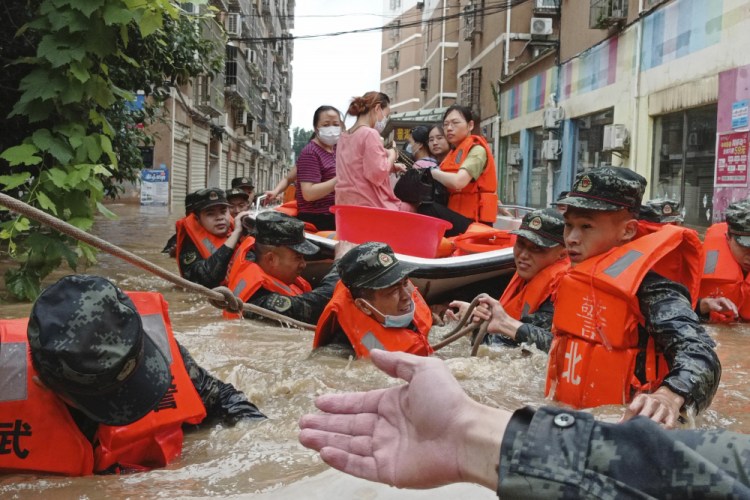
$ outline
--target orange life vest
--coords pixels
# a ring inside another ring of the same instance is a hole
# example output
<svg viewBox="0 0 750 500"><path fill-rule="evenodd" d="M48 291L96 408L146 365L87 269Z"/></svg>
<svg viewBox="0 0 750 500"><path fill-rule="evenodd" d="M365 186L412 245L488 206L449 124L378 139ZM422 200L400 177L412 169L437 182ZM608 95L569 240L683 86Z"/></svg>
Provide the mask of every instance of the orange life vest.
<svg viewBox="0 0 750 500"><path fill-rule="evenodd" d="M183 440L182 423L199 424L206 415L204 406L187 373L171 330L166 303L160 294L147 292L127 292L141 315L146 334L168 355L173 377L173 385L155 410L136 422L125 426L115 427L99 425L93 448L74 422L66 405L52 391L38 387L32 379L36 374L30 358L26 333L28 319L0 321L0 375L4 383L0 387L0 471L19 471L53 473L78 476L106 470L115 465L128 469L138 470L165 466L180 454ZM6 446L5 435L9 437Z"/></svg>
<svg viewBox="0 0 750 500"><path fill-rule="evenodd" d="M185 367L177 344L173 335L166 302L161 294L150 292L127 292L141 316L145 331L167 356L172 374L172 384L158 406L143 418L129 425L116 427L104 425L100 425L95 439L98 445L95 449L95 470L102 471L116 465L124 469L141 470L165 466L180 455L183 442L182 424L199 424L206 417L206 411L201 399Z"/></svg>
<svg viewBox="0 0 750 500"><path fill-rule="evenodd" d="M200 223L196 215L192 213L176 222L176 230L177 238L176 251L178 266L182 275L182 270L180 266L180 254L186 237L190 238L198 250L202 258L206 259L225 243L228 237L218 237L208 232Z"/></svg>
<svg viewBox="0 0 750 500"><path fill-rule="evenodd" d="M750 275L745 277L741 267L732 254L727 239L728 228L726 223L719 223L711 226L706 232L704 242L705 265L703 271L699 297L728 297L738 308L740 317L746 321L750 321ZM734 320L732 318L718 314L711 314L712 321L724 322Z"/></svg>
<svg viewBox="0 0 750 500"><path fill-rule="evenodd" d="M29 352L27 337L27 319L0 320L0 414L0 473L24 472L57 474L79 476L91 474L94 469L94 457L92 447L73 420L67 407L52 391L38 386L32 379L36 375Z"/></svg>
<svg viewBox="0 0 750 500"><path fill-rule="evenodd" d="M535 313L550 296L554 297L561 279L570 267L570 261L566 258L548 266L527 282L516 273L514 275L500 298L500 303L508 314L518 321L524 316Z"/></svg>
<svg viewBox="0 0 750 500"><path fill-rule="evenodd" d="M247 253L253 251L255 242L254 238L248 238L239 245L228 273L228 288L233 291L234 295L245 301L249 300L261 287L273 292L288 296L295 296L311 291L312 287L303 277L298 277L293 284L288 285L268 274L255 262L246 260ZM238 319L242 315L231 313L225 310L222 315L227 319Z"/></svg>
<svg viewBox="0 0 750 500"><path fill-rule="evenodd" d="M353 347L358 358L368 357L371 349L377 348L389 351L400 351L425 356L432 354L433 350L428 341L428 335L432 325L432 312L416 288L411 295L415 305L414 325L417 331L407 328L386 328L371 316L366 314L357 308L348 288L339 280L331 300L324 310L318 322L312 348L317 348L328 344L338 325L346 335Z"/></svg>
<svg viewBox="0 0 750 500"><path fill-rule="evenodd" d="M469 184L460 190L450 190L448 208L476 222L485 222L491 224L495 223L498 211L497 178L496 167L493 155L485 139L476 135L469 135L456 149L452 150L440 165L440 169L446 172L457 173L472 147L479 146L484 147L487 157L487 163L483 172L476 181L472 180Z"/></svg>
<svg viewBox="0 0 750 500"><path fill-rule="evenodd" d="M655 348L653 337L648 336L647 340L639 338L639 325L645 325L636 293L646 273L661 268L666 278L684 284L690 290L697 288L700 265L699 241L694 231L675 226L665 226L659 230L585 261L572 268L561 280L556 298L553 322L553 340L550 352L546 390L547 395L552 394L556 400L577 408L586 408L609 404L626 404L637 391L653 391L659 386L669 369L662 355ZM645 380L639 380L636 374L636 360L638 356L645 369ZM665 261L670 265L660 266Z"/></svg>

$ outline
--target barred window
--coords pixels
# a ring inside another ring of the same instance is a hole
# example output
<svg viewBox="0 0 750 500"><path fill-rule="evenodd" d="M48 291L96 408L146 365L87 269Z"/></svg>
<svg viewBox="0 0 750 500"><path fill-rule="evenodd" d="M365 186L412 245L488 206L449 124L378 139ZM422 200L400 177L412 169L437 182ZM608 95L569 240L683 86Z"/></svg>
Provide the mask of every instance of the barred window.
<svg viewBox="0 0 750 500"><path fill-rule="evenodd" d="M472 68L462 75L460 81L460 104L471 108L474 113L479 113L479 108L481 84L481 68Z"/></svg>

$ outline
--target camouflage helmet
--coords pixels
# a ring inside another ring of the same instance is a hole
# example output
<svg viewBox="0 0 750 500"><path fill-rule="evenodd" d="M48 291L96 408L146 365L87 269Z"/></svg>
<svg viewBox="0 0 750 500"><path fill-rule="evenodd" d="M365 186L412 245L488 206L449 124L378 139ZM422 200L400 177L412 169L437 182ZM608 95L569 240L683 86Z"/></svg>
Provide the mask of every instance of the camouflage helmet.
<svg viewBox="0 0 750 500"><path fill-rule="evenodd" d="M313 255L319 251L319 247L307 240L304 231L304 222L283 213L276 211L271 210L259 213L255 219L254 228L256 243L275 246L286 246L299 253L305 255Z"/></svg>
<svg viewBox="0 0 750 500"><path fill-rule="evenodd" d="M744 247L750 247L750 200L744 200L742 201L733 203L728 206L725 214L725 218L728 226L728 232L738 244Z"/></svg>
<svg viewBox="0 0 750 500"><path fill-rule="evenodd" d="M359 245L347 252L337 263L337 269L344 284L348 288L383 289L391 286L397 283L416 269L416 266L400 262L389 245L379 242L367 242Z"/></svg>
<svg viewBox="0 0 750 500"><path fill-rule="evenodd" d="M522 237L541 247L550 248L560 245L564 245L563 233L565 225L563 217L559 210L550 208L545 208L532 211L526 214L523 218L519 229L511 231L511 233Z"/></svg>
<svg viewBox="0 0 750 500"><path fill-rule="evenodd" d="M144 331L142 319L129 297L107 279L98 276L72 275L63 278L43 291L32 307L27 332L32 361L42 382L96 422L116 426L129 424L140 419L157 406L171 384L171 373L166 355Z"/></svg>
<svg viewBox="0 0 750 500"><path fill-rule="evenodd" d="M254 185L251 179L247 177L237 177L231 180L231 188L248 188L253 191Z"/></svg>
<svg viewBox="0 0 750 500"><path fill-rule="evenodd" d="M216 205L220 205L229 206L224 190L217 188L205 188L192 193L193 200L192 211L197 214L206 209Z"/></svg>
<svg viewBox="0 0 750 500"><path fill-rule="evenodd" d="M557 205L600 211L614 211L626 209L634 213L638 213L647 182L645 178L630 169L623 167L597 167L579 174L571 190L566 197L556 202Z"/></svg>
<svg viewBox="0 0 750 500"><path fill-rule="evenodd" d="M641 206L638 218L645 221L665 224L668 223L680 223L684 220L681 214L679 203L675 201L667 199L652 199Z"/></svg>

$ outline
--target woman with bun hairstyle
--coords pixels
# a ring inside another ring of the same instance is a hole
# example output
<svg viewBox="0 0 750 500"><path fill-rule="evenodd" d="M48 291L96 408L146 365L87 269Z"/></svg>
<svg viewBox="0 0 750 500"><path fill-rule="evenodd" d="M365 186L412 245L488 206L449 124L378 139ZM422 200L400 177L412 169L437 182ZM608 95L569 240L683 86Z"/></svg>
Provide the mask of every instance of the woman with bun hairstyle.
<svg viewBox="0 0 750 500"><path fill-rule="evenodd" d="M355 124L346 132L342 133L337 146L336 159L337 184L335 194L336 205L355 205L409 211L409 205L400 201L395 195L389 178L390 174L400 171L405 171L405 166L396 162L397 153L394 149L385 150L380 134L385 128L390 112L390 100L386 94L374 90L360 97L355 97L351 102L346 114L357 117Z"/></svg>

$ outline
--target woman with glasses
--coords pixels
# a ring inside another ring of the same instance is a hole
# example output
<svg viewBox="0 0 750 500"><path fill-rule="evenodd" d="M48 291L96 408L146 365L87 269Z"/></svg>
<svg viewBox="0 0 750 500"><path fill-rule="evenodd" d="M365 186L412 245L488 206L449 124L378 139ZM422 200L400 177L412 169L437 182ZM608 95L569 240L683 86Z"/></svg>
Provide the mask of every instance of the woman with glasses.
<svg viewBox="0 0 750 500"><path fill-rule="evenodd" d="M448 207L435 203L419 205L418 213L447 220L453 224L453 228L446 233L447 237L465 232L471 222L479 222L492 226L496 219L498 211L497 181L495 162L486 140L482 136L471 134L475 124L471 109L458 105L450 106L444 115L443 126L445 137L453 148L440 165L440 169L431 170L433 179L447 188L449 192Z"/></svg>

